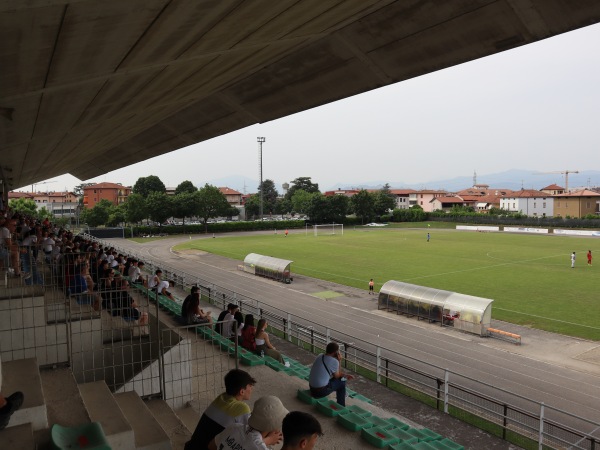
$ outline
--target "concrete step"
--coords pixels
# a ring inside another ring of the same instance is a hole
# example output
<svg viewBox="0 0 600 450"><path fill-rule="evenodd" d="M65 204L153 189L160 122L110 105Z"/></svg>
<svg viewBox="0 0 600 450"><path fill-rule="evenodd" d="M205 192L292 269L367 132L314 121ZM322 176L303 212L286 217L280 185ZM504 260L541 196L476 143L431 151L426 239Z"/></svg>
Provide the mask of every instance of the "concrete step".
<svg viewBox="0 0 600 450"><path fill-rule="evenodd" d="M131 391L113 395L125 416L133 428L135 435L135 448L139 450L171 450L172 448L169 437L136 392Z"/></svg>
<svg viewBox="0 0 600 450"><path fill-rule="evenodd" d="M191 437L191 433L185 425L166 402L160 399L151 399L153 400L146 401L145 404L159 423L170 439L173 450L183 450L185 444Z"/></svg>
<svg viewBox="0 0 600 450"><path fill-rule="evenodd" d="M2 391L7 396L16 391L22 391L24 395L24 402L20 409L13 414L8 427L29 423L31 423L33 430L40 430L48 427L47 415L42 387L41 379L36 358L24 359L2 362Z"/></svg>
<svg viewBox="0 0 600 450"><path fill-rule="evenodd" d="M130 450L135 448L135 441L134 432L132 427L123 413L119 405L108 388L104 381L79 384L79 390L91 421L96 422L100 422L109 443L113 450Z"/></svg>
<svg viewBox="0 0 600 450"><path fill-rule="evenodd" d="M34 440L32 427L30 423L20 425L8 427L0 432L0 436L1 444L3 449L18 450L29 450L37 448Z"/></svg>

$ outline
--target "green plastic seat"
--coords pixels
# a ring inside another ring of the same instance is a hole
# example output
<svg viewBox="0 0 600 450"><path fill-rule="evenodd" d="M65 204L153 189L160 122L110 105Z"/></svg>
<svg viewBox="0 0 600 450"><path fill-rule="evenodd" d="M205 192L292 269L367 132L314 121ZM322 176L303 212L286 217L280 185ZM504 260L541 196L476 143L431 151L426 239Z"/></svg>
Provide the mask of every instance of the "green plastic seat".
<svg viewBox="0 0 600 450"><path fill-rule="evenodd" d="M414 436L407 431L400 428L392 428L388 430L390 434L391 434L399 438L399 442L411 443L412 444L419 442L418 438Z"/></svg>
<svg viewBox="0 0 600 450"><path fill-rule="evenodd" d="M243 355L240 357L240 361L243 365L250 366L264 365L265 363L264 358L262 358L258 356L251 353L250 353Z"/></svg>
<svg viewBox="0 0 600 450"><path fill-rule="evenodd" d="M382 429L390 429L395 427L389 422L385 419L377 416L371 416L367 418L373 425Z"/></svg>
<svg viewBox="0 0 600 450"><path fill-rule="evenodd" d="M346 407L346 411L354 413L365 418L373 416L371 412L364 409L357 405L351 405Z"/></svg>
<svg viewBox="0 0 600 450"><path fill-rule="evenodd" d="M419 442L426 442L430 441L441 440L443 437L437 433L433 432L433 431L426 428L420 429L410 428L406 431L419 439Z"/></svg>
<svg viewBox="0 0 600 450"><path fill-rule="evenodd" d="M394 417L389 417L391 418L385 419L394 426L400 429L404 430L408 430L410 427L409 425L405 423Z"/></svg>
<svg viewBox="0 0 600 450"><path fill-rule="evenodd" d="M101 426L99 422L94 422L74 427L64 427L58 424L53 425L51 431L51 437L52 447L57 450L70 449L103 450L111 450Z"/></svg>
<svg viewBox="0 0 600 450"><path fill-rule="evenodd" d="M325 397L325 398L321 399L316 402L316 406L319 411L326 415L330 417L335 417L345 411L345 407L340 405L334 400L329 399Z"/></svg>
<svg viewBox="0 0 600 450"><path fill-rule="evenodd" d="M360 394L356 394L350 397L357 400L360 400L366 402L370 404L372 403L372 400Z"/></svg>
<svg viewBox="0 0 600 450"><path fill-rule="evenodd" d="M297 391L297 398L303 402L307 404L312 405L316 404L318 400L313 397L309 389L305 390L299 389Z"/></svg>
<svg viewBox="0 0 600 450"><path fill-rule="evenodd" d="M359 431L364 428L368 428L373 427L373 424L364 417L357 414L353 412L348 412L346 413L337 415L337 421L345 428L352 431Z"/></svg>
<svg viewBox="0 0 600 450"><path fill-rule="evenodd" d="M377 448L384 448L399 442L399 438L390 433L390 431L381 427L376 426L371 428L363 428L361 431L361 436L369 443Z"/></svg>

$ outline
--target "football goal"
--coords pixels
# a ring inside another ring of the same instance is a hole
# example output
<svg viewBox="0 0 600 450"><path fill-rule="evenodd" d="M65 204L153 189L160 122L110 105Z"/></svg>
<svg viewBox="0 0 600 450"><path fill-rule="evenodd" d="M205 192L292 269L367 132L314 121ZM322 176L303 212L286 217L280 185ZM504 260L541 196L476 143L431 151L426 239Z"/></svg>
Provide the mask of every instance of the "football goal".
<svg viewBox="0 0 600 450"><path fill-rule="evenodd" d="M332 223L334 224L313 225L314 236L325 235L343 235L344 229L343 224L338 224Z"/></svg>

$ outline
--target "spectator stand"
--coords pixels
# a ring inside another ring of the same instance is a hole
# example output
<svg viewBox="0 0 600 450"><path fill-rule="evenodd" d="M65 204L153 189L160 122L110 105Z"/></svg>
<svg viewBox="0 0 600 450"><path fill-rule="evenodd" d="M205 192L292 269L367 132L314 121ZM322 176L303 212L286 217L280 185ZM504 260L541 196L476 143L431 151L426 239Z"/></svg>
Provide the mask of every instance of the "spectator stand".
<svg viewBox="0 0 600 450"><path fill-rule="evenodd" d="M392 280L385 283L381 288L378 299L378 309L384 309L409 316L415 316L419 319L429 320L431 322L438 322L443 326L452 326L457 329L482 336L488 336L490 327L492 304L494 300L447 291Z"/></svg>
<svg viewBox="0 0 600 450"><path fill-rule="evenodd" d="M294 280L291 275L290 266L293 261L266 256L254 253L250 253L245 257L243 266L244 272L276 280L288 284Z"/></svg>

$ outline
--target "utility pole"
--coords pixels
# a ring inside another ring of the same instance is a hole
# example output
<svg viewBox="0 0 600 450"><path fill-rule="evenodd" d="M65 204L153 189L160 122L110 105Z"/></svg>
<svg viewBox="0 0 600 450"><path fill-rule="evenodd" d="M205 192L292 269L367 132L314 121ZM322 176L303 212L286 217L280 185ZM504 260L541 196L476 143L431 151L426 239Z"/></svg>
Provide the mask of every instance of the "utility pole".
<svg viewBox="0 0 600 450"><path fill-rule="evenodd" d="M263 181L262 158L262 144L266 141L265 137L258 137L257 140L259 144L259 170L260 186L259 184L260 189L259 212L259 217L262 222L263 216Z"/></svg>

